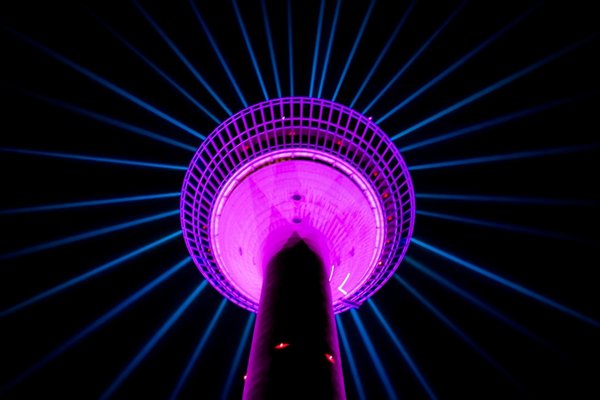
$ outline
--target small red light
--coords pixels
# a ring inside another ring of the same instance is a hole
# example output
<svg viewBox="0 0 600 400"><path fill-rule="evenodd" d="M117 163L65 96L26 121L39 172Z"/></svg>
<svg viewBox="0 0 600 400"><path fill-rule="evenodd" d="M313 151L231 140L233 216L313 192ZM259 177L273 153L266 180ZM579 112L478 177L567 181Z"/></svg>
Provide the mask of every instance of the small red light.
<svg viewBox="0 0 600 400"><path fill-rule="evenodd" d="M295 136L295 132L294 130L290 130L288 134L290 136Z"/></svg>
<svg viewBox="0 0 600 400"><path fill-rule="evenodd" d="M203 230L206 230L207 228L206 224L205 226L204 224L202 227Z"/></svg>
<svg viewBox="0 0 600 400"><path fill-rule="evenodd" d="M336 143L337 145L341 145L342 143L342 141L341 140L337 140Z"/></svg>
<svg viewBox="0 0 600 400"><path fill-rule="evenodd" d="M393 219L393 215L392 217L391 215L387 217L387 219L388 221L392 221Z"/></svg>
<svg viewBox="0 0 600 400"><path fill-rule="evenodd" d="M291 344L282 342L278 344L274 347L276 350L280 350L286 348L290 346L290 345Z"/></svg>
<svg viewBox="0 0 600 400"><path fill-rule="evenodd" d="M385 199L389 197L389 193L385 192L386 193L383 193L382 197Z"/></svg>
<svg viewBox="0 0 600 400"><path fill-rule="evenodd" d="M249 144L248 146L247 144L245 147L245 150L249 150L250 148Z"/></svg>
<svg viewBox="0 0 600 400"><path fill-rule="evenodd" d="M378 264L379 266L383 265L383 261L379 261Z"/></svg>
<svg viewBox="0 0 600 400"><path fill-rule="evenodd" d="M328 362L332 363L330 364L335 364L335 362L333 356L331 354L325 353L325 356Z"/></svg>
<svg viewBox="0 0 600 400"><path fill-rule="evenodd" d="M244 375L243 379L246 380L247 379L247 375Z"/></svg>
<svg viewBox="0 0 600 400"><path fill-rule="evenodd" d="M377 177L378 176L378 172L376 171L374 171L372 175L374 176L372 177Z"/></svg>

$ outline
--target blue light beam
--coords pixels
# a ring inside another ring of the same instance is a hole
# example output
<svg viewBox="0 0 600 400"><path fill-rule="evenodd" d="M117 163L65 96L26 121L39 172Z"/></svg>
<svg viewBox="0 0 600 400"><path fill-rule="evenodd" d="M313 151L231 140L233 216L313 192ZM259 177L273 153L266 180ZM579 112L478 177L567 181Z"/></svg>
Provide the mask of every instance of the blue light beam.
<svg viewBox="0 0 600 400"><path fill-rule="evenodd" d="M402 147L400 150L403 153L419 148L451 139L474 132L489 128L537 113L541 112L554 107L567 103L571 99L564 99L550 102L529 108L510 113L461 128L452 131L444 134L438 134L431 138Z"/></svg>
<svg viewBox="0 0 600 400"><path fill-rule="evenodd" d="M294 96L294 77L293 58L294 60L293 53L293 41L292 18L292 9L291 0L287 0L287 24L288 32L287 30L288 36L287 34L288 42L288 54L289 74L290 96Z"/></svg>
<svg viewBox="0 0 600 400"><path fill-rule="evenodd" d="M248 104L243 95L240 88L222 54L200 12L194 0L190 0L191 7L204 32L217 56L227 75L229 80L232 84L244 107L247 108Z"/></svg>
<svg viewBox="0 0 600 400"><path fill-rule="evenodd" d="M537 4L532 7L495 33L482 42L443 71L416 91L377 120L377 124L382 122L408 104L442 80L469 60L505 34L540 6Z"/></svg>
<svg viewBox="0 0 600 400"><path fill-rule="evenodd" d="M430 163L417 165L408 168L412 171L441 168L445 168L477 164L493 162L505 161L537 157L558 155L568 153L590 151L600 148L600 145L585 145L556 148L526 151L495 155L482 156L478 157L463 159Z"/></svg>
<svg viewBox="0 0 600 400"><path fill-rule="evenodd" d="M527 75L553 61L579 48L599 36L599 34L595 34L587 37L581 40L547 56L536 62L486 87L442 110L402 131L390 138L395 140L427 125L487 95L497 90L514 81Z"/></svg>
<svg viewBox="0 0 600 400"><path fill-rule="evenodd" d="M157 168L171 170L177 170L184 171L188 168L182 166L167 164L157 163L111 158L82 155L73 154L58 152L53 152L27 149L4 147L0 147L0 152L7 152L27 155L31 155L67 159L78 160L112 164L134 166L150 168Z"/></svg>
<svg viewBox="0 0 600 400"><path fill-rule="evenodd" d="M387 83L384 87L367 106L362 112L363 115L367 113L374 105L392 86L404 73L429 46L434 40L454 18L468 1L464 1L443 23L427 40L401 68Z"/></svg>
<svg viewBox="0 0 600 400"><path fill-rule="evenodd" d="M389 325L372 299L368 299L368 304L392 341L416 377L431 399L437 399L436 395L414 362L412 358Z"/></svg>
<svg viewBox="0 0 600 400"><path fill-rule="evenodd" d="M34 373L64 353L118 315L129 308L133 304L172 276L184 266L192 260L188 256L181 261L140 289L113 308L82 329L82 330L65 341L45 356L36 362L7 385L0 390L0 395L7 392L26 379Z"/></svg>
<svg viewBox="0 0 600 400"><path fill-rule="evenodd" d="M357 392L359 400L366 400L367 398L365 394L361 379L356 366L356 363L353 356L352 350L349 344L345 330L341 319L339 314L336 316L337 326L348 363Z"/></svg>
<svg viewBox="0 0 600 400"><path fill-rule="evenodd" d="M401 30L412 11L415 5L415 0L412 0L409 6L403 14L401 19L392 33L389 37L384 47L380 52L375 62L371 68L367 76L362 83L349 106L350 108L354 108L356 102L371 79L376 70L389 50L389 49Z"/></svg>
<svg viewBox="0 0 600 400"><path fill-rule="evenodd" d="M170 217L170 216L179 215L180 210L172 210L172 211L161 213L138 219L129 221L122 223L80 233L43 243L27 247L14 251L0 255L0 260L6 260L46 250L88 239L137 226Z"/></svg>
<svg viewBox="0 0 600 400"><path fill-rule="evenodd" d="M226 380L223 393L221 397L222 400L229 400L229 394L232 388L235 377L239 372L239 367L244 350L248 341L253 323L255 319L255 314L252 312L249 316L241 337L239 345L234 357L229 373Z"/></svg>
<svg viewBox="0 0 600 400"><path fill-rule="evenodd" d="M47 298L93 277L135 257L153 249L162 244L172 239L181 235L181 229L170 234L119 257L89 271L40 293L7 309L0 311L0 319L13 313Z"/></svg>
<svg viewBox="0 0 600 400"><path fill-rule="evenodd" d="M177 399L197 361L201 353L213 332L216 325L219 320L228 301L225 297L221 302L218 308L201 338L182 374L169 398L169 399L173 400Z"/></svg>
<svg viewBox="0 0 600 400"><path fill-rule="evenodd" d="M415 289L403 279L397 275L393 275L395 279L412 295L423 305L467 344L491 365L508 378L512 383L514 380L508 372L486 352L472 339L466 334L454 323Z"/></svg>
<svg viewBox="0 0 600 400"><path fill-rule="evenodd" d="M91 80L135 104L158 117L187 132L201 139L205 137L193 129L139 98L88 69L72 61L66 57L35 40L21 33L1 25L0 26L23 41L39 50L57 61L62 63Z"/></svg>
<svg viewBox="0 0 600 400"><path fill-rule="evenodd" d="M408 256L405 259L409 265L444 287L495 318L500 321L509 326L523 335L543 344L547 346L546 341L542 339L517 322L509 318L495 308L481 300L467 291L459 287L419 262Z"/></svg>
<svg viewBox="0 0 600 400"><path fill-rule="evenodd" d="M337 0L333 20L331 26L330 31L327 48L321 74L320 82L317 97L320 98L322 97L322 92L328 65L331 53L331 50L334 38L336 32L338 19L341 7L341 0Z"/></svg>
<svg viewBox="0 0 600 400"><path fill-rule="evenodd" d="M398 397L395 393L388 375L382 364L379 356L363 324L356 310L352 309L350 311L352 317L370 357L387 394L388 399L398 400Z"/></svg>
<svg viewBox="0 0 600 400"><path fill-rule="evenodd" d="M269 98L257 60L248 34L237 4L237 0L232 1L238 24L241 31L248 51L256 74L264 96L265 100L269 100Z"/></svg>
<svg viewBox="0 0 600 400"><path fill-rule="evenodd" d="M121 129L165 143L190 151L196 151L195 147L191 146L140 127L94 111L58 99L35 93L30 92L26 94L43 101L54 106L59 107L77 114Z"/></svg>
<svg viewBox="0 0 600 400"><path fill-rule="evenodd" d="M362 38L365 29L370 17L375 4L375 0L371 0L369 7L364 17L360 27L352 48L345 65L341 75L338 81L337 87L331 100L335 102L336 99L349 68L355 53Z"/></svg>
<svg viewBox="0 0 600 400"><path fill-rule="evenodd" d="M220 125L220 120L194 97L165 72L152 61L130 42L127 40L118 32L101 19L94 15L98 22L114 36L124 45L144 62L148 66L182 95L195 106L199 109L215 122Z"/></svg>
<svg viewBox="0 0 600 400"><path fill-rule="evenodd" d="M591 201L576 199L565 199L551 198L529 197L513 196L491 195L467 194L431 193L419 193L414 195L418 199L425 199L449 201L480 202L505 203L531 205L550 205L554 206L569 205L596 205L599 203Z"/></svg>
<svg viewBox="0 0 600 400"><path fill-rule="evenodd" d="M413 237L412 242L432 253L447 259L471 271L476 273L517 292L525 296L535 300L545 305L595 327L600 329L600 322L593 319L585 315L565 306L549 298L535 292L498 275L488 271L481 267L460 258L450 253L433 246Z"/></svg>
<svg viewBox="0 0 600 400"><path fill-rule="evenodd" d="M174 43L160 27L157 23L146 11L139 3L140 2L134 0L133 3L140 12L153 28L160 36L163 40L196 79L210 94L213 98L225 111L229 115L233 114L227 106L198 71L179 49Z"/></svg>
<svg viewBox="0 0 600 400"><path fill-rule="evenodd" d="M446 220L466 224L474 225L520 233L540 236L562 240L576 240L578 238L561 233L522 226L510 224L467 217L443 213L431 212L423 210L417 210L416 214L431 218Z"/></svg>
<svg viewBox="0 0 600 400"><path fill-rule="evenodd" d="M319 56L319 52L321 44L321 35L322 31L323 19L325 7L325 3L323 0L320 7L318 19L318 24L317 35L316 35L314 48L311 75L310 84L309 97L313 97L313 91L315 83L315 78L317 67L317 63Z"/></svg>
<svg viewBox="0 0 600 400"><path fill-rule="evenodd" d="M170 193L164 193L144 195L123 197L106 199L90 200L73 202L54 204L24 207L0 210L0 215L11 215L27 213L52 211L59 210L95 206L100 206L125 203L133 202L154 200L168 198L179 197L181 192L172 192Z"/></svg>
<svg viewBox="0 0 600 400"><path fill-rule="evenodd" d="M270 56L276 87L278 97L282 97L282 95L279 77L277 64L275 54L269 21L265 0L261 0L261 7L263 15L263 22L264 22Z"/></svg>
<svg viewBox="0 0 600 400"><path fill-rule="evenodd" d="M159 329L121 373L112 383L100 397L100 399L109 399L119 387L151 351L177 321L203 290L208 285L208 281L203 281L185 300Z"/></svg>

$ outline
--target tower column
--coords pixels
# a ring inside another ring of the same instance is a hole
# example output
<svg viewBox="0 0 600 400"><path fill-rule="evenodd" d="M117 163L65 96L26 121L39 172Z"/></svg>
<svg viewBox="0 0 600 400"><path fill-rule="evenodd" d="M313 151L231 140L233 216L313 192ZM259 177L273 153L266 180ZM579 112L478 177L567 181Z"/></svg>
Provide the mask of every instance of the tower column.
<svg viewBox="0 0 600 400"><path fill-rule="evenodd" d="M261 295L248 366L243 398L249 400L296 398L317 399L345 399L341 362L329 283L321 259L304 241L297 237L289 240L285 247L270 260L265 268Z"/></svg>

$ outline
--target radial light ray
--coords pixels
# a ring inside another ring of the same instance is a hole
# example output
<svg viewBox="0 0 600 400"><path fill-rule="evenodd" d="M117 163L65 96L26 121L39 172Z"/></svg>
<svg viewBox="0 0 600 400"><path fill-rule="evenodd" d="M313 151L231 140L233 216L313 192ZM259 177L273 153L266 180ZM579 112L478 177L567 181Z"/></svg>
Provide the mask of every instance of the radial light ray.
<svg viewBox="0 0 600 400"><path fill-rule="evenodd" d="M350 104L349 108L354 108L356 102L371 79L377 68L384 58L392 44L395 40L405 23L412 11L415 5L415 0L412 0L409 6L402 15L401 19L392 33L389 37L384 47L380 52L375 62L364 80L358 90Z"/></svg>
<svg viewBox="0 0 600 400"><path fill-rule="evenodd" d="M537 157L558 155L568 153L590 151L600 148L600 145L584 145L580 146L574 146L559 148L553 148L518 152L496 155L492 155L462 159L415 165L409 168L410 171L425 170L425 169L444 168L468 165L512 160Z"/></svg>
<svg viewBox="0 0 600 400"><path fill-rule="evenodd" d="M167 212L161 213L138 219L114 225L84 232L43 243L38 244L0 255L0 260L6 260L46 250L88 239L125 229L152 222L172 216L179 215L179 210L173 210Z"/></svg>
<svg viewBox="0 0 600 400"><path fill-rule="evenodd" d="M72 104L65 101L31 92L26 94L50 104L67 110L94 120L143 136L190 151L195 151L196 148L176 140L164 136L140 127L106 115Z"/></svg>
<svg viewBox="0 0 600 400"><path fill-rule="evenodd" d="M129 308L133 304L172 276L184 266L192 260L186 256L183 260L176 264L159 276L95 320L80 331L63 342L49 353L35 363L4 387L0 389L0 395L7 392L26 379L34 373L64 353L118 315Z"/></svg>
<svg viewBox="0 0 600 400"><path fill-rule="evenodd" d="M366 114L392 86L429 46L434 40L454 18L465 5L468 0L465 0L443 23L426 41L389 81L387 83L384 87L367 106L363 109L362 114Z"/></svg>
<svg viewBox="0 0 600 400"><path fill-rule="evenodd" d="M324 0L321 4L319 12L318 21L317 36L316 34L313 56L310 84L309 97L313 97L313 91L315 84L315 76L317 72L317 63L319 56L319 52L321 45L321 36L323 23L323 19L325 7L325 3Z"/></svg>
<svg viewBox="0 0 600 400"><path fill-rule="evenodd" d="M412 358L385 319L373 300L369 298L368 303L375 315L398 350L406 362L409 366L411 370L427 393L428 397L432 399L437 399L437 397L423 375L419 370Z"/></svg>
<svg viewBox="0 0 600 400"><path fill-rule="evenodd" d="M412 295L424 306L430 311L442 322L448 327L467 344L491 365L502 373L512 381L513 379L508 372L473 340L466 334L453 322L447 317L436 307L423 296L413 287L402 278L397 275L393 275L395 279Z"/></svg>
<svg viewBox="0 0 600 400"><path fill-rule="evenodd" d="M268 93L266 89L260 69L258 65L258 61L256 57L248 34L236 0L233 0L232 2L238 23L241 31L248 51L256 74L264 96L265 100L269 99Z"/></svg>
<svg viewBox="0 0 600 400"><path fill-rule="evenodd" d="M204 32L217 56L227 75L229 80L232 84L234 88L244 107L248 107L248 104L244 97L240 88L225 59L220 50L201 14L194 0L190 0L191 7Z"/></svg>
<svg viewBox="0 0 600 400"><path fill-rule="evenodd" d="M598 328L600 328L600 322L593 319L583 314L563 305L545 296L539 294L525 287L511 281L463 259L441 249L413 237L412 242L430 252L453 262L467 269L528 297L568 315Z"/></svg>
<svg viewBox="0 0 600 400"><path fill-rule="evenodd" d="M213 98L225 111L229 115L233 113L231 111L223 101L202 76L199 72L185 56L174 43L160 27L157 23L141 5L139 2L134 0L133 3L140 12L168 46L176 55L177 57L210 94Z"/></svg>
<svg viewBox="0 0 600 400"><path fill-rule="evenodd" d="M599 36L600 35L596 34L588 37L549 55L534 63L484 88L456 103L440 111L412 126L400 132L392 137L393 141L427 125L446 115L447 115L491 93L520 78L575 50Z"/></svg>
<svg viewBox="0 0 600 400"><path fill-rule="evenodd" d="M538 8L539 4L529 9L474 48L431 80L390 110L377 120L377 123L381 123L395 113L446 77L469 60L505 34L511 29L524 19L536 9Z"/></svg>
<svg viewBox="0 0 600 400"><path fill-rule="evenodd" d="M462 216L428 211L424 210L417 210L416 214L431 218L441 219L461 223L487 227L495 229L506 230L511 232L515 232L546 237L563 240L573 240L578 238L572 236L556 232L523 226L504 223L500 222L484 220Z"/></svg>
<svg viewBox="0 0 600 400"><path fill-rule="evenodd" d="M416 269L447 289L458 295L480 309L519 332L537 342L547 345L546 341L542 339L517 322L509 318L495 308L463 289L454 284L440 275L434 272L423 264L407 256L406 260L410 266Z"/></svg>
<svg viewBox="0 0 600 400"><path fill-rule="evenodd" d="M112 383L100 397L100 399L109 399L114 393L157 344L188 308L208 284L208 281L203 281L184 301L169 318L159 329L121 373Z"/></svg>
<svg viewBox="0 0 600 400"><path fill-rule="evenodd" d="M41 51L47 55L71 68L72 69L113 92L135 104L158 117L187 132L201 139L205 137L193 129L136 96L118 86L103 78L97 74L86 68L81 66L59 53L25 35L4 26L0 25L2 27L25 42Z"/></svg>
<svg viewBox="0 0 600 400"><path fill-rule="evenodd" d="M155 200L167 198L179 197L180 192L172 192L170 193L163 193L143 195L122 197L103 199L79 201L66 203L52 204L24 207L0 210L0 215L11 215L27 213L53 211L57 210L78 208L82 207L99 206L134 202Z"/></svg>
<svg viewBox="0 0 600 400"><path fill-rule="evenodd" d="M287 21L288 33L287 37L288 39L288 54L289 74L290 96L294 96L294 70L293 65L294 61L293 52L293 46L292 15L292 7L291 0L287 0Z"/></svg>
<svg viewBox="0 0 600 400"><path fill-rule="evenodd" d="M563 99L550 102L529 108L521 110L490 119L443 134L435 135L434 137L405 146L400 149L404 153L412 150L444 141L467 134L492 127L547 110L548 109L564 104L571 99Z"/></svg>
<svg viewBox="0 0 600 400"><path fill-rule="evenodd" d="M185 171L187 168L183 166L174 165L122 159L101 157L74 154L59 152L54 152L28 149L5 147L0 147L0 152L6 152L29 155L68 159L104 163L152 168L157 168L161 169Z"/></svg>
<svg viewBox="0 0 600 400"><path fill-rule="evenodd" d="M276 88L278 95L278 97L282 97L282 94L277 65L271 32L267 10L265 0L261 0L261 7L263 16L263 20L267 37L267 42L269 50Z"/></svg>
<svg viewBox="0 0 600 400"><path fill-rule="evenodd" d="M359 44L362 38L363 34L372 12L376 2L375 0L371 0L369 7L364 17L362 22L350 53L344 67L333 96L330 100L335 101L340 90L342 84L344 80Z"/></svg>
<svg viewBox="0 0 600 400"><path fill-rule="evenodd" d="M240 342L237 349L229 371L221 398L223 400L228 400L231 389L233 385L233 382L236 376L242 377L239 374L239 368L242 356L247 343L250 336L251 330L256 316L254 313L250 313L246 324L240 339Z"/></svg>
<svg viewBox="0 0 600 400"><path fill-rule="evenodd" d="M377 371L378 375L382 382L385 390L389 399L393 399L397 400L398 398L394 390L389 377L381 362L380 358L356 310L351 308L350 313L357 328L374 366Z"/></svg>
<svg viewBox="0 0 600 400"><path fill-rule="evenodd" d="M181 229L174 232L148 244L138 248L124 255L114 259L76 277L66 281L58 285L43 291L9 308L0 311L0 318L5 317L13 313L47 298L73 286L83 282L101 273L135 257L151 250L167 242L172 239L181 235Z"/></svg>
<svg viewBox="0 0 600 400"><path fill-rule="evenodd" d="M350 347L344 327L341 319L339 314L336 315L336 319L338 330L342 343L346 357L346 360L348 363L357 392L358 398L361 400L366 400L367 398L365 394L361 379L357 369L356 364L351 347Z"/></svg>
<svg viewBox="0 0 600 400"><path fill-rule="evenodd" d="M520 204L543 205L592 205L598 203L590 201L577 199L565 199L551 198L529 197L513 196L491 195L465 194L435 193L416 193L415 198L450 201L479 202L488 202L505 203Z"/></svg>
<svg viewBox="0 0 600 400"><path fill-rule="evenodd" d="M332 23L331 23L329 36L327 48L325 54L325 58L323 64L317 97L321 99L325 79L331 53L331 50L334 38L336 32L338 19L341 7L341 0L337 0Z"/></svg>
<svg viewBox="0 0 600 400"><path fill-rule="evenodd" d="M94 15L101 25L111 33L116 38L162 78L174 88L196 107L198 108L214 121L218 124L221 122L218 118L203 105L199 102L186 90L138 49L118 32L101 19Z"/></svg>
<svg viewBox="0 0 600 400"><path fill-rule="evenodd" d="M174 389L169 398L173 400L177 399L196 363L201 353L212 334L217 323L221 317L227 303L227 299L223 298L218 308L208 326L205 330L197 346L191 356L189 361L181 375Z"/></svg>

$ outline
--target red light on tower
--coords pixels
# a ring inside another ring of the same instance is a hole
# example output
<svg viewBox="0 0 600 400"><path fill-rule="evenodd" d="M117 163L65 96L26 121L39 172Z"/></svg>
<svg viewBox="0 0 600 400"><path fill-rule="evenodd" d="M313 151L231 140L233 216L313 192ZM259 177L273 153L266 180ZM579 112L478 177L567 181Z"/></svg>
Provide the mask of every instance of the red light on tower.
<svg viewBox="0 0 600 400"><path fill-rule="evenodd" d="M335 361L333 355L329 354L330 353L325 353L325 356L326 360L332 364L335 364Z"/></svg>
<svg viewBox="0 0 600 400"><path fill-rule="evenodd" d="M290 346L290 345L291 344L282 342L278 344L274 347L274 349L279 350L286 348Z"/></svg>

